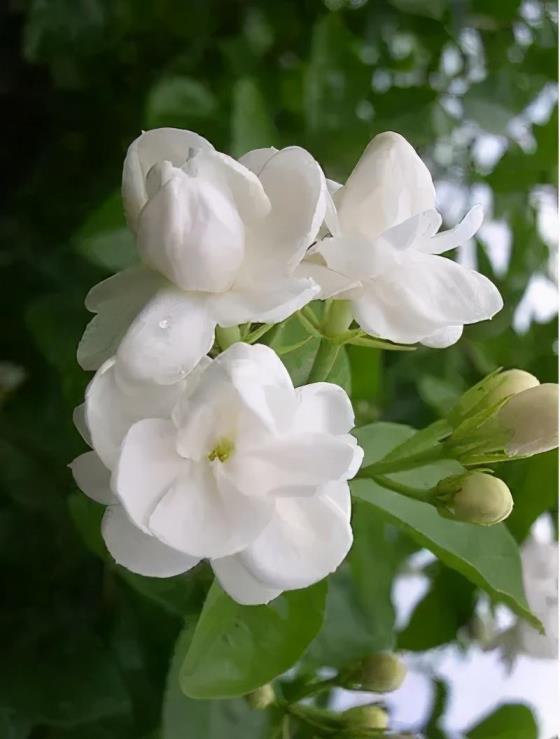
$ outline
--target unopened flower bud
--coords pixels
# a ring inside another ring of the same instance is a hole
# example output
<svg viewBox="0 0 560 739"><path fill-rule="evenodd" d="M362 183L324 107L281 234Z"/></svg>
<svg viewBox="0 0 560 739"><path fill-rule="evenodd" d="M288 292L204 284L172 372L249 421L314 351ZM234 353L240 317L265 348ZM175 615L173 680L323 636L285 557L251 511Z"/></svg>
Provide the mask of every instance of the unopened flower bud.
<svg viewBox="0 0 560 739"><path fill-rule="evenodd" d="M350 675L347 681L348 687L361 689L371 692L382 693L391 692L398 689L404 680L407 672L406 666L397 655L387 652L381 652L372 654L364 658Z"/></svg>
<svg viewBox="0 0 560 739"><path fill-rule="evenodd" d="M454 429L469 419L480 418L481 414L486 417L493 414L501 402L510 397L538 385L539 381L536 377L525 371L518 369L510 369L502 372L498 371L489 375L465 392L449 415L449 419Z"/></svg>
<svg viewBox="0 0 560 739"><path fill-rule="evenodd" d="M377 704L368 704L351 708L345 711L342 715L346 721L348 726L355 730L387 729L389 721L387 712Z"/></svg>
<svg viewBox="0 0 560 739"><path fill-rule="evenodd" d="M509 488L502 480L486 473L473 471L463 475L459 475L444 479L437 485L437 494L441 501L438 510L442 516L456 520L481 525L492 525L498 523L508 517L513 507L513 501Z"/></svg>
<svg viewBox="0 0 560 739"><path fill-rule="evenodd" d="M546 383L525 390L511 398L499 411L496 420L499 425L508 433L509 439L505 448L508 455L512 456L531 455L545 452L558 446L558 385L553 383Z"/></svg>
<svg viewBox="0 0 560 739"><path fill-rule="evenodd" d="M273 688L270 684L266 684L246 695L246 699L251 708L258 710L263 710L267 708L275 702L276 698Z"/></svg>
<svg viewBox="0 0 560 739"><path fill-rule="evenodd" d="M533 375L523 370L517 369L513 369L504 371L497 375L494 382L490 385L488 394L485 399L485 404L494 404L510 396L516 395L539 385L539 380Z"/></svg>

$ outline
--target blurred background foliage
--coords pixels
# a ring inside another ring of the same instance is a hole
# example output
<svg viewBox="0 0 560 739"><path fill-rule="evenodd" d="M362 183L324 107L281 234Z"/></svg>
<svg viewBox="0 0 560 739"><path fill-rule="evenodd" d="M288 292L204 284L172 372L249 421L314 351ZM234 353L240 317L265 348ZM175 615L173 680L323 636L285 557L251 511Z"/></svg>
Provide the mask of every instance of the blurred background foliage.
<svg viewBox="0 0 560 739"><path fill-rule="evenodd" d="M444 215L454 222L475 201L483 202L489 215L479 241L465 246L458 256L498 282L506 307L493 322L470 328L452 350L374 354L354 347L340 373L352 393L360 423L382 419L422 426L439 416L461 391L498 366L522 367L545 381L555 381L557 360L554 273L554 191L557 175L556 4L547 0L163 0L12 0L1 5L0 92L3 98L1 255L0 460L0 556L4 601L0 617L0 738L5 739L173 739L266 736L265 720L239 701L194 703L181 696L172 680L164 692L172 652L182 621L199 611L209 583L204 569L187 580L154 581L125 573L107 562L98 537L98 507L77 494L66 465L84 447L70 420L89 378L76 366L75 347L88 318L82 300L91 285L134 260L133 243L125 227L118 192L121 165L127 145L143 129L165 125L195 129L223 150L237 155L257 146L301 144L315 155L331 178L344 179L372 135L391 128L405 135L422 154L434 175ZM455 639L472 615L476 593L463 577L437 563L427 570L433 584L406 628L395 637L390 583L416 545L370 514L357 517L357 547L331 589L326 630L308 652L310 664L337 664L337 652L391 643L421 652ZM515 493L516 507L507 524L520 542L538 516L556 509L555 455L551 454L510 465L503 473ZM498 736L496 727L524 726L523 739L538 735L523 706L506 706L467 734L477 738ZM445 686L437 685L430 724L412 727L434 737L446 736L438 724L445 706ZM372 594L368 567L377 568L384 562ZM354 578L356 595L346 596L348 578ZM363 536L380 550L364 553Z"/></svg>

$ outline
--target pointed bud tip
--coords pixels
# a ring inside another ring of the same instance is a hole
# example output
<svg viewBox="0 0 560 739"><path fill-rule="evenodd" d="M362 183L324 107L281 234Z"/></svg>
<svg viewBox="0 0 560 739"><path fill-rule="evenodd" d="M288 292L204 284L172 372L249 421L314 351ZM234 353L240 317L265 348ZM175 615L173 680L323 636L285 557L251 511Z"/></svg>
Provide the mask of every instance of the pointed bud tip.
<svg viewBox="0 0 560 739"><path fill-rule="evenodd" d="M506 452L511 456L528 456L548 451L558 446L558 385L554 383L546 383L531 387L513 396L500 410L497 417L497 422L509 433L509 441L506 447Z"/></svg>

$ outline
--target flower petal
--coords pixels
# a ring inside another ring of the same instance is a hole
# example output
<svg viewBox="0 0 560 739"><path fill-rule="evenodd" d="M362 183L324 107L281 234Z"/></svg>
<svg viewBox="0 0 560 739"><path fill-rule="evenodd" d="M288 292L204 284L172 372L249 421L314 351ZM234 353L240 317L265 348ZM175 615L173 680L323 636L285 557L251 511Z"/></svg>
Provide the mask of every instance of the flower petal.
<svg viewBox="0 0 560 739"><path fill-rule="evenodd" d="M323 258L318 254L310 254L297 266L294 272L294 276L300 278L304 277L311 278L320 288L320 292L316 297L324 300L336 296L340 298L347 290L351 290L360 284L358 280L354 280L331 269L326 265Z"/></svg>
<svg viewBox="0 0 560 739"><path fill-rule="evenodd" d="M395 132L387 132L378 135L370 142L346 183L335 195L341 228L344 233L358 232L372 239L419 212L435 208L435 191L430 173L421 159L407 140Z"/></svg>
<svg viewBox="0 0 560 739"><path fill-rule="evenodd" d="M473 323L491 318L504 305L496 287L484 276L443 257L423 254L414 250L408 250L398 269L392 274L381 276L367 283L361 296L353 300L354 315L360 326L370 334L401 343L412 343L430 338L435 332L447 327Z"/></svg>
<svg viewBox="0 0 560 739"><path fill-rule="evenodd" d="M330 238L325 238L314 248L314 252L319 253L324 259L329 268L355 282L372 277L379 273L385 265L384 250L376 248L376 244L366 237L358 236L349 237L341 236Z"/></svg>
<svg viewBox="0 0 560 739"><path fill-rule="evenodd" d="M150 577L170 577L181 574L193 568L199 560L165 545L154 537L142 531L130 520L122 507L117 505L108 507L103 518L101 529L104 540L108 550L116 563L135 573Z"/></svg>
<svg viewBox="0 0 560 739"><path fill-rule="evenodd" d="M217 558L234 554L244 548L256 538L270 521L274 511L274 502L253 496L242 495L232 484L220 468L222 463L216 460L213 464L208 462L192 463L186 472L173 483L154 509L149 521L149 530L164 542L193 556Z"/></svg>
<svg viewBox="0 0 560 739"><path fill-rule="evenodd" d="M169 418L173 408L184 389L184 381L169 385L159 385L153 382L133 382L119 373L118 363L112 358L99 368L86 391L85 413L87 426L91 435L91 445L108 468L112 469L118 457L122 441L132 425L143 418Z"/></svg>
<svg viewBox="0 0 560 739"><path fill-rule="evenodd" d="M332 383L318 382L297 388L296 393L298 404L293 423L293 428L298 432L322 432L336 434L346 434L354 427L354 412L348 395L341 387Z"/></svg>
<svg viewBox="0 0 560 739"><path fill-rule="evenodd" d="M123 166L122 183L122 192L124 207L131 230L136 231L137 217L147 201L146 180L149 171L157 163L167 161L176 166L181 166L189 157L193 150L203 149L212 151L212 146L207 140L195 133L181 129L171 128L159 128L145 132L135 139L129 147Z"/></svg>
<svg viewBox="0 0 560 739"><path fill-rule="evenodd" d="M293 270L303 257L306 250L315 239L325 216L328 192L321 168L309 153L299 147L289 147L279 151L266 162L259 176L272 205L269 216L247 232L247 256L238 281L244 285L252 285L257 280L269 278L271 273L286 274Z"/></svg>
<svg viewBox="0 0 560 739"><path fill-rule="evenodd" d="M277 323L288 317L315 298L318 294L320 288L315 283L308 279L282 277L280 274L273 282L259 282L253 285L235 286L227 292L216 295L209 296L209 310L214 321L225 328L247 322Z"/></svg>
<svg viewBox="0 0 560 739"><path fill-rule="evenodd" d="M352 544L352 531L346 515L336 503L327 496L317 496L309 498L277 499L277 515L258 539L237 556L254 576L273 587L288 589L304 588L324 578L341 564Z"/></svg>
<svg viewBox="0 0 560 739"><path fill-rule="evenodd" d="M110 470L104 465L99 457L94 451L89 451L79 456L72 461L69 466L71 470L75 481L79 488L90 498L95 501L107 505L116 501L111 489L110 484Z"/></svg>
<svg viewBox="0 0 560 739"><path fill-rule="evenodd" d="M462 245L474 236L480 228L484 219L484 211L481 205L475 205L469 211L458 225L451 229L438 233L431 238L424 241L421 246L421 250L432 254L439 254Z"/></svg>
<svg viewBox="0 0 560 739"><path fill-rule="evenodd" d="M252 150L239 157L239 162L245 167L249 169L258 176L267 162L278 152L278 149L274 147L266 147Z"/></svg>
<svg viewBox="0 0 560 739"><path fill-rule="evenodd" d="M234 600L243 605L255 605L266 604L281 594L281 590L268 587L253 576L243 564L238 555L211 560L212 568L223 590Z"/></svg>
<svg viewBox="0 0 560 739"><path fill-rule="evenodd" d="M139 314L128 330L119 347L117 356L130 376L136 380L147 381L163 384L173 384L181 379L192 370L211 348L214 340L215 321L209 316L204 295L193 293L185 293L173 288L168 288L158 292Z"/></svg>
<svg viewBox="0 0 560 739"><path fill-rule="evenodd" d="M173 173L148 201L138 217L138 249L145 263L168 278L172 282L185 290L195 290L217 292L228 289L234 281L244 256L244 227L236 207L227 188L222 189L200 177L190 176L176 168Z"/></svg>
<svg viewBox="0 0 560 739"><path fill-rule="evenodd" d="M422 344L428 347L435 348L446 348L456 343L461 338L463 331L463 325L451 325L437 331L422 340Z"/></svg>
<svg viewBox="0 0 560 739"><path fill-rule="evenodd" d="M199 152L186 163L185 169L189 174L206 180L222 191L225 190L229 192L244 223L248 223L264 218L271 211L271 203L256 173L246 166L225 154L214 151L206 150Z"/></svg>
<svg viewBox="0 0 560 739"><path fill-rule="evenodd" d="M145 531L151 514L160 499L180 475L188 468L190 463L179 456L175 448L176 430L172 422L161 419L145 419L133 425L123 441L120 456L112 477L112 488L133 522Z"/></svg>
<svg viewBox="0 0 560 739"><path fill-rule="evenodd" d="M87 309L98 314L90 322L86 328L78 347L77 358L81 367L86 370L94 370L115 353L122 338L136 316L162 286L165 282L161 276L143 267L135 267L123 271L103 281L92 288L85 299Z"/></svg>
<svg viewBox="0 0 560 739"><path fill-rule="evenodd" d="M257 491L261 495L266 492L282 496L308 494L303 488L321 485L334 480L346 479L354 473L356 441L351 435L334 436L324 433L305 432L292 434L288 436L265 439L254 448L232 456L228 463L228 470L239 489L246 492Z"/></svg>

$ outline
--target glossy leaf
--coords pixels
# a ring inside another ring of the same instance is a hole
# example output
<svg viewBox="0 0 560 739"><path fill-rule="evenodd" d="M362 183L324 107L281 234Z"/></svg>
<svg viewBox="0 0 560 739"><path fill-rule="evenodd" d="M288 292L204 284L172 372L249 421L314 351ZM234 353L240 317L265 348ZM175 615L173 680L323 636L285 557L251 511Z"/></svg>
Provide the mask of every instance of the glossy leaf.
<svg viewBox="0 0 560 739"><path fill-rule="evenodd" d="M191 698L225 698L243 695L271 680L289 669L302 655L321 627L323 619L327 585L324 581L307 589L283 594L266 606L241 606L229 598L215 582L211 588L180 671L180 681L183 692Z"/></svg>

